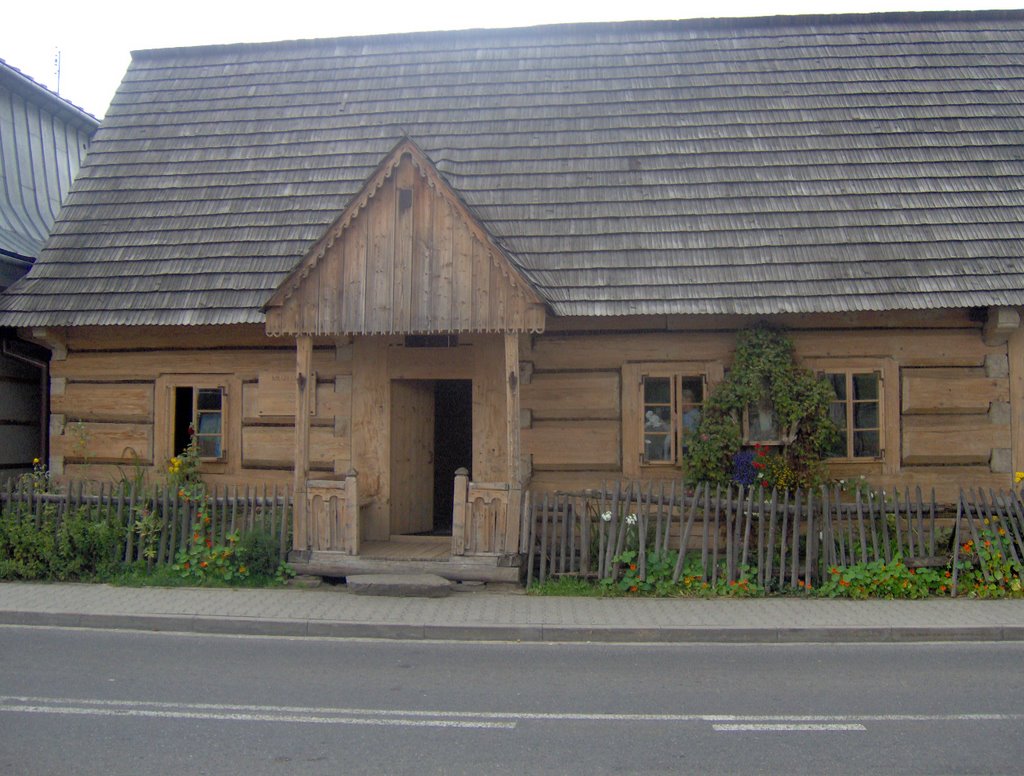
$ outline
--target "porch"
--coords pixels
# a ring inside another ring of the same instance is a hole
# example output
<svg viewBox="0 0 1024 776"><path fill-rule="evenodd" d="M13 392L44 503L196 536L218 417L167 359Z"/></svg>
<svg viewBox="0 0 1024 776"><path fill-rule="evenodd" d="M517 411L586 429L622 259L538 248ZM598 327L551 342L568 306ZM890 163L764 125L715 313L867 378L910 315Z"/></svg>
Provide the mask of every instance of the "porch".
<svg viewBox="0 0 1024 776"><path fill-rule="evenodd" d="M459 469L455 475L450 535L391 534L386 540L365 540L366 513L372 510L374 499L360 499L358 473L352 470L344 476L327 480L306 480L304 492L296 503L292 550L288 560L297 572L316 576L339 577L360 574L432 574L455 581L516 582L521 581L521 489L505 483L471 483L466 469Z"/></svg>

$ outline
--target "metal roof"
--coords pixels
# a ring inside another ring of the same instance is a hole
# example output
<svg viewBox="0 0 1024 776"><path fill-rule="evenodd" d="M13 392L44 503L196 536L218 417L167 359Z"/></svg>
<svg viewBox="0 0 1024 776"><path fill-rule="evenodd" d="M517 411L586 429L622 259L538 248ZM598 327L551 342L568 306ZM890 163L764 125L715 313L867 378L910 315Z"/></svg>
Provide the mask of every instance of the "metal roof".
<svg viewBox="0 0 1024 776"><path fill-rule="evenodd" d="M99 125L98 120L50 91L15 68L0 59L0 260L0 289L22 275L39 252L82 160L90 137Z"/></svg>
<svg viewBox="0 0 1024 776"><path fill-rule="evenodd" d="M43 253L28 277L0 297L0 325L200 324L262 322L261 307L402 137L413 139L558 315L821 312L1024 305L1024 12L955 12L566 25L160 50L136 53Z"/></svg>

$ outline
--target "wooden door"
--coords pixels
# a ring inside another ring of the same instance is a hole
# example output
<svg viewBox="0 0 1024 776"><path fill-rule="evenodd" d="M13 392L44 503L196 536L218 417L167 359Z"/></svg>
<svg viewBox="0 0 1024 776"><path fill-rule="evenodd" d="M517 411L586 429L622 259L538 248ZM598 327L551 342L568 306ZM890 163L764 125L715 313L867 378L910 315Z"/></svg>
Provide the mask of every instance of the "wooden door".
<svg viewBox="0 0 1024 776"><path fill-rule="evenodd" d="M433 528L434 462L434 430L435 424L434 385L432 381L396 380L391 384L391 490L391 535L430 532Z"/></svg>

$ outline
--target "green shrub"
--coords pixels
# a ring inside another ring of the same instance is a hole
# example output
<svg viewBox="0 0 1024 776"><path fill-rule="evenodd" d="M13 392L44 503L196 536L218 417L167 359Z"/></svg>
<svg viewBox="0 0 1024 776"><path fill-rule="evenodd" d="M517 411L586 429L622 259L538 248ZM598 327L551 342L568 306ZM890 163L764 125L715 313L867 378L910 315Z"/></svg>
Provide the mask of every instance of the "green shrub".
<svg viewBox="0 0 1024 776"><path fill-rule="evenodd" d="M275 576L278 572L280 564L278 538L263 528L258 527L242 533L235 548L235 553L240 563L248 568L250 574L269 578Z"/></svg>

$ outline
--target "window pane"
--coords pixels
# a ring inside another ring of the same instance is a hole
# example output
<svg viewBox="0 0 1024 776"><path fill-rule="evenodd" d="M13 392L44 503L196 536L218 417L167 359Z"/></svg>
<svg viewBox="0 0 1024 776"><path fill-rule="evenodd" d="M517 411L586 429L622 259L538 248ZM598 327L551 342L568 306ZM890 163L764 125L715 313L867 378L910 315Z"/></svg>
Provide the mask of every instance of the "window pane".
<svg viewBox="0 0 1024 776"><path fill-rule="evenodd" d="M654 431L666 433L671 429L671 407L656 407L648 408L645 414L644 431Z"/></svg>
<svg viewBox="0 0 1024 776"><path fill-rule="evenodd" d="M838 435L837 441L835 443L827 452L827 457L839 457L844 458L848 456L847 445L848 438L846 431L841 431Z"/></svg>
<svg viewBox="0 0 1024 776"><path fill-rule="evenodd" d="M692 402L699 404L703 403L704 380L700 377L681 377L680 384L681 396L689 392L692 398Z"/></svg>
<svg viewBox="0 0 1024 776"><path fill-rule="evenodd" d="M644 380L644 404L671 404L671 379L667 377L646 377Z"/></svg>
<svg viewBox="0 0 1024 776"><path fill-rule="evenodd" d="M834 390L837 400L846 400L846 375L842 373L837 374L831 373L826 375Z"/></svg>
<svg viewBox="0 0 1024 776"><path fill-rule="evenodd" d="M221 389L199 389L197 399L197 410L221 410Z"/></svg>
<svg viewBox="0 0 1024 776"><path fill-rule="evenodd" d="M650 462L672 461L671 434L666 434L648 433L644 435L644 455L646 460Z"/></svg>
<svg viewBox="0 0 1024 776"><path fill-rule="evenodd" d="M763 442L778 441L781 436L777 420L771 400L766 397L757 405L751 404L748 409L749 442Z"/></svg>
<svg viewBox="0 0 1024 776"><path fill-rule="evenodd" d="M853 452L855 457L875 457L879 456L880 447L879 432L875 431L854 432L854 450Z"/></svg>
<svg viewBox="0 0 1024 776"><path fill-rule="evenodd" d="M875 429L879 427L879 422L878 404L875 402L854 403L854 425L855 429Z"/></svg>
<svg viewBox="0 0 1024 776"><path fill-rule="evenodd" d="M221 430L221 413L217 412L199 412L197 434L220 434Z"/></svg>
<svg viewBox="0 0 1024 776"><path fill-rule="evenodd" d="M853 391L855 400L877 400L879 395L878 390L879 378L877 373L853 374Z"/></svg>
<svg viewBox="0 0 1024 776"><path fill-rule="evenodd" d="M847 421L846 414L846 403L834 402L830 406L830 417L834 424L841 430L845 430Z"/></svg>
<svg viewBox="0 0 1024 776"><path fill-rule="evenodd" d="M221 458L221 438L218 436L196 436L200 457L205 458Z"/></svg>

